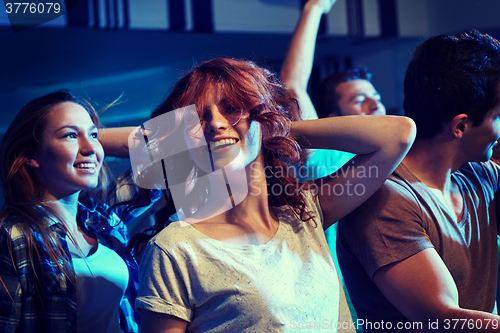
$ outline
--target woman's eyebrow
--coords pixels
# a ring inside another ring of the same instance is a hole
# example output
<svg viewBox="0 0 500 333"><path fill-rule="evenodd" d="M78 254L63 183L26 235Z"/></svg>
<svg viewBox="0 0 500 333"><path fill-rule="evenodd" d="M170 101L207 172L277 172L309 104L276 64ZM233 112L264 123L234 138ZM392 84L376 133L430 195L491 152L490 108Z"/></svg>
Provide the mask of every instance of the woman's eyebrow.
<svg viewBox="0 0 500 333"><path fill-rule="evenodd" d="M83 127L76 125L63 125L63 126L55 130L54 133L55 133L61 130L68 128L72 129L76 131L77 131ZM97 126L95 125L93 125L89 127L89 131L96 130L97 128Z"/></svg>

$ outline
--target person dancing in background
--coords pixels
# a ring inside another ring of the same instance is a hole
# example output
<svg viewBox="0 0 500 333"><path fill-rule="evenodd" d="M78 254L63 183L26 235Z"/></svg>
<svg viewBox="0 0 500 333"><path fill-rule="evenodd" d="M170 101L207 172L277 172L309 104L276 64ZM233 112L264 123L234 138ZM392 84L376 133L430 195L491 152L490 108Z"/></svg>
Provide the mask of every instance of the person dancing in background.
<svg viewBox="0 0 500 333"><path fill-rule="evenodd" d="M322 15L330 12L337 0L309 0L305 4L291 40L289 48L280 73L283 83L291 90L293 97L299 101L302 120L323 118L335 116L360 115L386 115L386 108L381 101L381 96L370 81L371 75L365 68L354 68L330 75L322 81L314 95L314 104L308 93L307 89L313 66L316 40ZM332 150L311 150L308 158L300 168L300 176L304 179L317 179L333 173L355 156L347 152Z"/></svg>
<svg viewBox="0 0 500 333"><path fill-rule="evenodd" d="M292 94L299 102L302 120L341 116L358 115L386 115L386 110L380 95L371 82L371 75L365 68L353 68L330 75L321 81L314 95L314 104L307 90L313 66L316 41L322 15L330 12L337 0L309 0L305 4L291 40L289 48L281 70L281 78L286 86L290 88ZM297 166L299 176L301 180L316 179L327 176L335 172L352 159L354 154L345 151L313 149L308 152L306 160L302 164ZM337 223L326 231L327 242L332 252L335 264L339 269L336 253ZM350 306L351 314L355 316L354 308ZM343 275L339 272L343 286Z"/></svg>
<svg viewBox="0 0 500 333"><path fill-rule="evenodd" d="M133 307L138 282L136 261L124 251L128 241L126 223L145 210L130 211L123 222L119 217L127 210L125 205L108 210L109 206L89 198L85 206L77 200L81 191L93 189L98 185L104 159L103 147L99 141L100 124L96 112L89 103L64 91L59 91L39 97L26 104L16 116L4 135L0 148L2 184L6 201L0 219L0 331L21 333L89 332L139 332L139 318ZM131 199L136 190L132 187L121 187L133 183L130 175L119 178L116 183L117 189L109 192L108 205ZM123 153L121 143L108 133L106 148L118 155Z"/></svg>
<svg viewBox="0 0 500 333"><path fill-rule="evenodd" d="M159 154L162 146L158 142L179 135L184 138L186 147L192 147L185 156L191 167L183 166L186 192L195 191L202 173L209 178L209 187L196 192L197 204L182 210L183 220L175 223L167 219L176 212L173 196L167 195L167 208L171 214L157 220L140 265L140 286L136 306L142 312L143 332L201 332L290 331L304 323L329 319L334 328L339 319L339 281L324 235L324 230L355 208L375 192L404 156L415 136L413 123L404 117L338 117L318 120L296 121L296 102L274 74L248 61L218 58L210 60L195 68L177 83L169 96L152 114L151 122L171 112L173 121L164 122L169 126L168 134L148 135L148 151ZM302 184L291 174L278 173L292 166L283 161L297 162L300 154L299 142L308 148L339 149L354 153L353 165L361 169L375 168L379 175L370 178L349 172L331 178ZM332 188L364 188L359 195L333 193ZM219 169L225 169L228 181L218 184L211 180ZM192 103L196 106L195 117L181 115ZM175 158L163 160L168 175L172 163L180 161L173 151ZM237 181L248 194L242 196L234 188L232 181ZM193 137L207 144L189 145ZM245 177L232 177L232 172L244 171ZM349 325L349 319L340 317L340 322ZM286 193L273 190L280 186ZM167 176L169 194L171 179ZM233 190L227 194L226 184Z"/></svg>

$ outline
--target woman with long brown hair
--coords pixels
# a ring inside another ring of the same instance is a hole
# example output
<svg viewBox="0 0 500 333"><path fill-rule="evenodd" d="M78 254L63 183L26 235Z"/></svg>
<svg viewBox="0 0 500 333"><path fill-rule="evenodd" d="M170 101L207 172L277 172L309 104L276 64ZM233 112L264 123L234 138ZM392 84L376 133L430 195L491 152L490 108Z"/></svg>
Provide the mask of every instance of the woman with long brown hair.
<svg viewBox="0 0 500 333"><path fill-rule="evenodd" d="M2 186L6 202L0 218L0 332L139 332L138 316L133 307L136 291L138 268L134 258L123 251L129 242L125 223L140 212L132 212L124 222L119 217L125 206L108 210L109 206L89 197L83 205L79 200L80 191L93 189L98 185L104 159L104 151L99 139L100 124L96 112L89 103L64 91L58 91L35 99L25 105L16 116L4 135L0 149ZM119 179L116 185L120 192L110 192L108 205L119 199L127 200L133 191L121 198L125 189L120 185L134 182L125 178Z"/></svg>
<svg viewBox="0 0 500 333"><path fill-rule="evenodd" d="M412 143L415 132L413 123L405 117L343 117L317 120L297 121L297 104L286 89L272 73L248 61L218 58L208 61L195 68L177 83L168 98L152 113L152 119L132 136L131 159L138 183L161 186L166 190L167 205L162 218L158 218L141 263L139 296L135 304L142 311L143 332L279 332L302 328L309 323L320 322L334 328L339 318L339 281L324 235L324 230L354 209L375 192L402 159ZM328 178L306 183L298 183L290 163L298 163L301 153L299 144L306 148L339 149L357 154L344 169ZM143 136L146 143L139 143Z"/></svg>

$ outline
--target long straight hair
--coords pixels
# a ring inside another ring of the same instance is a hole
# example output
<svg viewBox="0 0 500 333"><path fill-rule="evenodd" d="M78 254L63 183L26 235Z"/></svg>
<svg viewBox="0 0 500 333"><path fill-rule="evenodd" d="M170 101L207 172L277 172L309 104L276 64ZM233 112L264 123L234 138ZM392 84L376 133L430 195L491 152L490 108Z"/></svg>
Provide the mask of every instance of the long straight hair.
<svg viewBox="0 0 500 333"><path fill-rule="evenodd" d="M93 123L99 128L100 124L98 116L93 107L86 101L76 97L65 91L57 91L34 99L24 106L16 116L5 133L0 146L0 174L5 200L5 204L0 214L0 225L7 223L20 225L28 246L28 253L32 270L36 272L34 262L41 257L40 250L35 245L34 232L40 234L50 259L75 287L76 283L71 263L63 245L59 242L58 235L49 227L51 218L57 222L62 222L55 212L43 201L43 197L47 190L37 178L33 170L27 165L27 161L33 157L36 151L42 149L41 140L44 129L48 126L49 114L59 103L71 102L82 106L88 113ZM40 277L36 276L36 287L38 295L41 296ZM68 233L63 222L61 223L64 231ZM9 250L12 258L12 250L9 243Z"/></svg>

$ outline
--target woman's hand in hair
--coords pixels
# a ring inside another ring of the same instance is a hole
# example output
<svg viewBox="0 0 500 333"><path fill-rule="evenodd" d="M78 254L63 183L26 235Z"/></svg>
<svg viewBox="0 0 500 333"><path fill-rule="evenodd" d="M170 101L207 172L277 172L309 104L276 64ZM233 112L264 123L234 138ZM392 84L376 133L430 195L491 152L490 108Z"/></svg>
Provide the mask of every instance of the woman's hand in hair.
<svg viewBox="0 0 500 333"><path fill-rule="evenodd" d="M414 140L416 132L415 124L410 118L397 116L344 116L321 119L302 121L292 123L291 135L305 148L341 150L356 154L356 156L339 170L328 176L314 181L318 192L325 219L325 229L355 209L373 194L384 182L399 164L410 148Z"/></svg>

